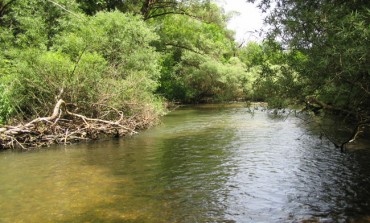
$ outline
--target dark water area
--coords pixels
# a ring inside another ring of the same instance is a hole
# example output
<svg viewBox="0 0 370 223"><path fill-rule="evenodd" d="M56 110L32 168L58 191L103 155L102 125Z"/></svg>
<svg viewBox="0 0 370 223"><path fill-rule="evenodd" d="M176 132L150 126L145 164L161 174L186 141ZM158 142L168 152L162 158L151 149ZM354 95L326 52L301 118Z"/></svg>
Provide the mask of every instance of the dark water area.
<svg viewBox="0 0 370 223"><path fill-rule="evenodd" d="M0 222L190 222L370 222L370 145L361 146L361 149L352 148L343 153L314 131L311 126L293 115L278 115L259 109L251 113L249 108L241 106L214 106L186 107L172 112L163 119L163 123L149 130L129 138L68 146L56 146L51 148L28 152L15 152L7 151L0 153Z"/></svg>

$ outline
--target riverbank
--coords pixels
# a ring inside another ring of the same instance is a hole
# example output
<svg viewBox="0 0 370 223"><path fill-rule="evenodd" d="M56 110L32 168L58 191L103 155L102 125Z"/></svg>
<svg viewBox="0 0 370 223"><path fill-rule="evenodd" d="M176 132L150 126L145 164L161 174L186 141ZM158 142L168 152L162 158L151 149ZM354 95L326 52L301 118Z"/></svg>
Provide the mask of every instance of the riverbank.
<svg viewBox="0 0 370 223"><path fill-rule="evenodd" d="M141 111L134 115L125 115L123 111L107 106L103 116L97 117L90 117L70 111L67 104L62 100L59 100L56 104L51 115L47 117L40 117L25 123L20 123L16 125L8 125L0 126L0 150L13 149L19 149L26 150L49 146L55 144L60 144L64 145L101 139L106 138L117 138L135 134L140 130L145 130L159 122L160 115L145 107ZM349 124L343 122L338 134L338 118L329 117L326 122L322 123L322 118L313 116L307 113L304 118L307 123L316 122L316 130L314 130L330 141L336 147L340 147L342 151L345 149L351 150L366 147L368 141L364 140L369 134L368 129L361 129L361 137L353 137L348 130ZM164 105L169 112L180 107L189 107L203 109L247 108L247 113L254 114L256 110L267 111L272 115L277 116L281 116L284 120L293 113L297 116L297 113L307 112L296 107L289 109L269 109L267 103L263 102L241 102L217 103L182 105L175 103L166 102ZM340 138L333 137L331 134L342 135Z"/></svg>
<svg viewBox="0 0 370 223"><path fill-rule="evenodd" d="M106 106L106 111L102 117L88 117L68 110L68 106L61 98L56 104L51 115L47 117L40 117L32 120L26 123L20 123L16 125L8 125L0 126L0 150L11 149L21 149L25 150L49 146L55 144L62 144L66 145L78 142L95 140L106 137L120 137L137 133L138 130L146 129L153 125L157 122L159 117L153 113L150 109L142 110L139 114L128 116L123 112L111 107Z"/></svg>
<svg viewBox="0 0 370 223"><path fill-rule="evenodd" d="M105 106L107 109L104 116L99 118L93 117L88 117L68 110L68 104L61 99L56 103L51 115L47 117L40 117L27 122L21 122L14 125L0 125L0 150L14 149L27 150L50 146L55 144L64 145L74 144L74 143L91 141L106 138L117 138L132 135L138 133L138 131L147 129L159 122L160 116L149 109L143 110L138 114L130 116L125 116L123 111L120 111L112 107ZM245 107L261 107L267 110L267 103L260 102L256 103L234 102L219 104L221 103L197 104L183 104L167 102L164 105L168 111L175 110L180 107L187 106L203 108L223 108L232 107L236 108Z"/></svg>

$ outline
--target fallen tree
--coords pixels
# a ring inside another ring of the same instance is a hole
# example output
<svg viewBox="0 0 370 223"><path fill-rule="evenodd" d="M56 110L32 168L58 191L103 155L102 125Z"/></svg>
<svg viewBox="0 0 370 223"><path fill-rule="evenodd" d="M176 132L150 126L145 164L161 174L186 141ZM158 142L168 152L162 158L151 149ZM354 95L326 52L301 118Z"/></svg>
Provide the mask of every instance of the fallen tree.
<svg viewBox="0 0 370 223"><path fill-rule="evenodd" d="M54 106L53 113L48 117L39 117L27 123L13 126L9 125L0 126L0 149L13 149L17 148L26 149L48 146L52 144L69 144L75 142L92 140L97 139L104 135L107 136L116 137L135 134L137 129L142 129L147 127L154 121L152 117L145 113L135 116L126 117L123 112L111 107L103 105L98 105L107 107L105 114L98 118L87 117L68 110L69 105L61 99ZM115 117L115 121L103 119L104 117Z"/></svg>
<svg viewBox="0 0 370 223"><path fill-rule="evenodd" d="M310 108L314 110L314 112L321 109L330 111L335 113L338 115L342 115L345 117L350 118L354 126L346 139L341 140L341 142L338 142L328 135L324 129L320 127L322 135L324 135L336 148L340 148L343 153L347 144L355 142L364 131L365 128L370 126L370 118L368 115L367 111L363 111L359 110L355 112L355 111L337 107L325 103L313 97L309 97L306 103L306 108L308 104L309 105L316 105Z"/></svg>

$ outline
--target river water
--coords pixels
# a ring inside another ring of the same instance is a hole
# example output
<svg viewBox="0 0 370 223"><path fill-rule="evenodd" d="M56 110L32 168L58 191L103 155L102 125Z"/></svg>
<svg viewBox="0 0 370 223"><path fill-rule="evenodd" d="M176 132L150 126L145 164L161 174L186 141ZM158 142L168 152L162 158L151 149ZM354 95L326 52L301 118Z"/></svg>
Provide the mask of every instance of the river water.
<svg viewBox="0 0 370 223"><path fill-rule="evenodd" d="M324 140L299 118L292 115L274 115L267 111L254 110L252 114L248 108L221 106L201 106L181 108L164 117L162 124L149 130L129 138L96 142L69 146L56 146L51 148L28 152L15 152L7 151L0 153L0 222L187 222L191 223L200 222L370 222L370 148L352 150L342 153L328 142Z"/></svg>

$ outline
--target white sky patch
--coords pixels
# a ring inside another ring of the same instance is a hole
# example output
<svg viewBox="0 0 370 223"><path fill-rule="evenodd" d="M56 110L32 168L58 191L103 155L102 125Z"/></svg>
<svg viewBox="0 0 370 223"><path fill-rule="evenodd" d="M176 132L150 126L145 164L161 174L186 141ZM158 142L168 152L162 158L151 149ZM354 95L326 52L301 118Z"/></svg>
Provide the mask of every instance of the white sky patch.
<svg viewBox="0 0 370 223"><path fill-rule="evenodd" d="M240 15L235 15L228 23L228 28L236 32L235 37L236 41L240 43L245 43L251 41L258 41L258 42L262 41L262 37L259 36L259 32L263 25L263 16L257 6L251 3L247 3L246 0L215 0L215 3L224 8L226 13L232 12L236 12Z"/></svg>

